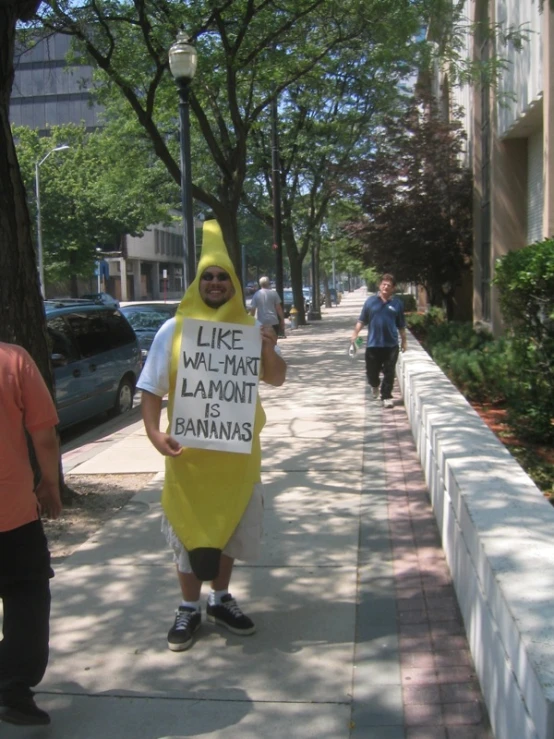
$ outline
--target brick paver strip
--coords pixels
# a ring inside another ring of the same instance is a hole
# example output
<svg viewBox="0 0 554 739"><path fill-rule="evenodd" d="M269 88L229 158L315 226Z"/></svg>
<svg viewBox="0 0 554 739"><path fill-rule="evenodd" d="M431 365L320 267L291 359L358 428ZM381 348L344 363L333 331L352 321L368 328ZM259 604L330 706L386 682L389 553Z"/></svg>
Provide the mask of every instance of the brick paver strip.
<svg viewBox="0 0 554 739"><path fill-rule="evenodd" d="M394 410L384 409L382 419L391 548L396 592L402 691L406 739L493 739L482 695L476 677L461 616L425 482L405 412L397 403Z"/></svg>

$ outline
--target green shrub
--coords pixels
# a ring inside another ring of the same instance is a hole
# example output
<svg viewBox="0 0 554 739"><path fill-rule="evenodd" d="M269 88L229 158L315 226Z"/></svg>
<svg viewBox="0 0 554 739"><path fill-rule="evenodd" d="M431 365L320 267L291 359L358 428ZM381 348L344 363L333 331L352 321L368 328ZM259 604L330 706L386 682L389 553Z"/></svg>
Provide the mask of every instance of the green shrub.
<svg viewBox="0 0 554 739"><path fill-rule="evenodd" d="M414 313L406 315L408 327L422 343L437 363L467 398L483 402L504 402L508 410L508 420L522 438L549 443L554 439L554 240L548 240L508 254L497 262L497 269L494 282L499 287L501 309L507 326L507 333L504 339L494 340L489 331L476 329L471 323L446 322L443 311L431 308L426 314Z"/></svg>
<svg viewBox="0 0 554 739"><path fill-rule="evenodd" d="M511 366L512 382L508 397L510 409L510 420L522 435L534 440L550 441L554 439L554 332L554 240L549 239L509 253L497 261L494 283L498 286L501 310L512 343Z"/></svg>
<svg viewBox="0 0 554 739"><path fill-rule="evenodd" d="M506 346L504 341L495 341L489 331L476 330L472 323L453 322L442 322L429 327L426 339L428 351L436 362L466 397L471 400L497 402L505 397L506 389Z"/></svg>
<svg viewBox="0 0 554 739"><path fill-rule="evenodd" d="M430 353L436 362L452 381L468 399L483 402L496 403L505 400L510 381L506 359L508 349L504 340L495 340L489 335L485 338L476 331L465 347L461 342L462 336L468 330L465 328L454 333L454 339L451 345L444 335L443 340L431 346Z"/></svg>
<svg viewBox="0 0 554 739"><path fill-rule="evenodd" d="M406 319L407 327L415 334L417 338L425 343L426 337L430 329L434 326L438 326L446 321L445 313L443 309L435 307L431 307L426 313L406 313Z"/></svg>
<svg viewBox="0 0 554 739"><path fill-rule="evenodd" d="M487 344L493 341L492 334L485 330L476 330L472 323L464 322L443 322L430 327L428 333L429 343L433 346L440 344L448 345L453 350L459 349L467 351L479 350Z"/></svg>

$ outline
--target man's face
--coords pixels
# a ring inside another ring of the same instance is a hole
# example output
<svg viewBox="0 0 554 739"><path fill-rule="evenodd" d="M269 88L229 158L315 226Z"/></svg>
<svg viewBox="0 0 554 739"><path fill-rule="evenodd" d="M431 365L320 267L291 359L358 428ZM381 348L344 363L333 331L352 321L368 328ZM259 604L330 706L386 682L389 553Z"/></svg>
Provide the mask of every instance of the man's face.
<svg viewBox="0 0 554 739"><path fill-rule="evenodd" d="M391 297L394 291L394 287L393 283L388 280L383 280L380 284L380 293L383 298L387 300Z"/></svg>
<svg viewBox="0 0 554 739"><path fill-rule="evenodd" d="M200 277L200 285L199 289L202 300L211 308L217 308L223 305L231 299L235 293L235 290L228 272L217 266L212 266L204 269Z"/></svg>

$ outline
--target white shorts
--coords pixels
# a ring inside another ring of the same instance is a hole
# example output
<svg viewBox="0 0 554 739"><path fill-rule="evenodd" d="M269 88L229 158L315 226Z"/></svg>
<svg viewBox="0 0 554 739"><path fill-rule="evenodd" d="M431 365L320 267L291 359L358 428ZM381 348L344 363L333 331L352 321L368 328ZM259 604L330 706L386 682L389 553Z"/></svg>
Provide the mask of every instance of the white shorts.
<svg viewBox="0 0 554 739"><path fill-rule="evenodd" d="M254 562L259 558L261 542L263 531L263 487L261 482L254 485L252 495L244 514L223 551L224 554L231 558L249 562ZM185 574L193 573L187 552L165 515L163 515L161 530L173 552L173 559L179 571Z"/></svg>

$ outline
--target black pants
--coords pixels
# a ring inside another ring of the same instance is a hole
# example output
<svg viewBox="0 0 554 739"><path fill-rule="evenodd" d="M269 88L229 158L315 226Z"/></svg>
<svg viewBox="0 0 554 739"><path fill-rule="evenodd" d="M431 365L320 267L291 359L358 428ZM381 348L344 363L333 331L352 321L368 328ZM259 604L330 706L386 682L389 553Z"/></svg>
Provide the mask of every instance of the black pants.
<svg viewBox="0 0 554 739"><path fill-rule="evenodd" d="M0 532L0 596L3 602L3 639L0 643L0 698L7 699L11 697L32 695L31 689L42 680L48 663L49 647L50 590L49 579L52 575L47 542L40 521L36 521L8 532Z"/></svg>
<svg viewBox="0 0 554 739"><path fill-rule="evenodd" d="M396 347L368 347L365 354L366 370L369 385L373 388L381 387L381 399L388 399L392 397L392 390L394 382L395 372L395 368L399 353L399 349L397 345ZM380 383L380 373L383 372L383 378Z"/></svg>

